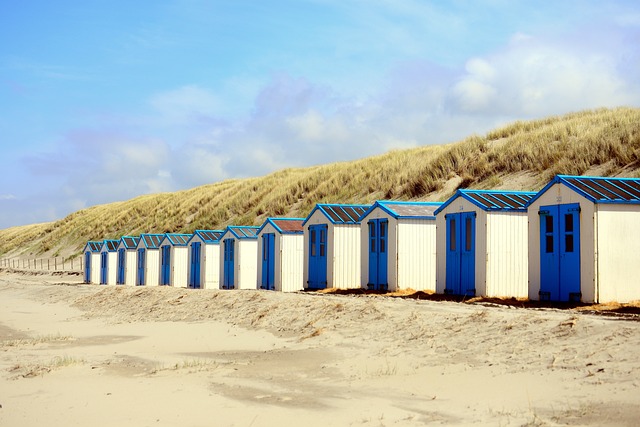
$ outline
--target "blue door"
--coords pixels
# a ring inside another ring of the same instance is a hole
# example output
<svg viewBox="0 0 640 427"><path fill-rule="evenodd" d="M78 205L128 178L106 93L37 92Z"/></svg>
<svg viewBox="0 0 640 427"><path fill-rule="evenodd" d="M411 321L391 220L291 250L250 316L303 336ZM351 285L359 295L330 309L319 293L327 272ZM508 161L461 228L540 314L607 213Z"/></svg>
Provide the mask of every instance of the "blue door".
<svg viewBox="0 0 640 427"><path fill-rule="evenodd" d="M144 248L140 248L142 249L138 249L137 266L137 272L136 285L141 286L145 286L145 266L146 262L145 257L146 253Z"/></svg>
<svg viewBox="0 0 640 427"><path fill-rule="evenodd" d="M201 242L193 242L191 245L191 256L190 275L190 279L189 284L191 288L201 288Z"/></svg>
<svg viewBox="0 0 640 427"><path fill-rule="evenodd" d="M85 255L85 264L84 275L85 283L90 283L91 279L91 252L86 252Z"/></svg>
<svg viewBox="0 0 640 427"><path fill-rule="evenodd" d="M322 289L327 287L327 239L328 226L324 224L312 225L309 228L309 243L308 288L315 289Z"/></svg>
<svg viewBox="0 0 640 427"><path fill-rule="evenodd" d="M274 280L275 276L275 234L273 233L262 234L262 279L261 288L268 290L275 290Z"/></svg>
<svg viewBox="0 0 640 427"><path fill-rule="evenodd" d="M473 212L463 212L446 215L446 280L445 293L459 295L471 296L475 295L475 259L476 255L475 250L475 220L476 214Z"/></svg>
<svg viewBox="0 0 640 427"><path fill-rule="evenodd" d="M101 252L101 263L100 280L100 284L106 284L107 282L107 266L108 268L107 261L107 252Z"/></svg>
<svg viewBox="0 0 640 427"><path fill-rule="evenodd" d="M124 284L125 280L125 264L126 260L125 253L125 249L119 249L118 252L117 278L116 283L119 284Z"/></svg>
<svg viewBox="0 0 640 427"><path fill-rule="evenodd" d="M235 239L225 239L223 243L224 243L224 261L223 284L223 289L234 289L234 253Z"/></svg>
<svg viewBox="0 0 640 427"><path fill-rule="evenodd" d="M171 247L167 245L162 247L161 254L161 278L160 285L170 285L170 277L171 269L170 265L171 251Z"/></svg>
<svg viewBox="0 0 640 427"><path fill-rule="evenodd" d="M368 222L369 236L369 273L368 288L378 290L388 290L388 219L375 219Z"/></svg>
<svg viewBox="0 0 640 427"><path fill-rule="evenodd" d="M539 211L540 223L540 290L539 295L541 300L556 301L581 301L580 272L580 209L579 204L564 204L560 205L541 206Z"/></svg>

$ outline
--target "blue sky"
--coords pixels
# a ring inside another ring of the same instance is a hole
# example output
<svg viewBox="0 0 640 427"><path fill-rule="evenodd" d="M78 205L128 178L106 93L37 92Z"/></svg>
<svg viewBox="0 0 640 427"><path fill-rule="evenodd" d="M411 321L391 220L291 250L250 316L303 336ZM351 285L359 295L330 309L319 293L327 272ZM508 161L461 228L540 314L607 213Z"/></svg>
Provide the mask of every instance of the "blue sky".
<svg viewBox="0 0 640 427"><path fill-rule="evenodd" d="M229 178L263 175L278 169L354 159L412 146L452 142L474 133L481 134L504 123L600 107L640 106L640 7L636 1L510 1L314 0L236 1L210 0L138 1L0 0L0 145L3 160L0 175L0 228L59 219L78 209L146 194L184 189Z"/></svg>

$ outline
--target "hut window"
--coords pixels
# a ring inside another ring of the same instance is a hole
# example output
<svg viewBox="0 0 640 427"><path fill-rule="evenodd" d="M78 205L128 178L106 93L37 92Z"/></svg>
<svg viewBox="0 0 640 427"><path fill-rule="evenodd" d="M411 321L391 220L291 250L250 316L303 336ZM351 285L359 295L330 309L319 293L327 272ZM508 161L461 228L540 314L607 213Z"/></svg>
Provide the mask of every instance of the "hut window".
<svg viewBox="0 0 640 427"><path fill-rule="evenodd" d="M546 237L545 252L548 253L553 253L553 240L554 240L552 235L547 235Z"/></svg>
<svg viewBox="0 0 640 427"><path fill-rule="evenodd" d="M381 222L380 225L380 237L385 237L386 235L386 222Z"/></svg>
<svg viewBox="0 0 640 427"><path fill-rule="evenodd" d="M315 230L311 230L310 233L310 243L311 249L310 247L311 252L311 256L315 256L316 254L316 244L315 246L316 240L316 232Z"/></svg>
<svg viewBox="0 0 640 427"><path fill-rule="evenodd" d="M449 246L450 251L455 251L456 249L456 221L453 217L450 221L450 231L449 229L450 237L450 248Z"/></svg>
<svg viewBox="0 0 640 427"><path fill-rule="evenodd" d="M547 215L546 217L545 215L545 220L546 232L548 233L552 233L553 231L553 217L549 215Z"/></svg>
<svg viewBox="0 0 640 427"><path fill-rule="evenodd" d="M573 214L565 214L565 231L568 232L573 232L574 228L573 219Z"/></svg>
<svg viewBox="0 0 640 427"><path fill-rule="evenodd" d="M323 257L325 256L325 230L320 230L320 256Z"/></svg>
<svg viewBox="0 0 640 427"><path fill-rule="evenodd" d="M465 220L466 235L465 246L465 250L467 251L471 251L472 249L472 218L468 216Z"/></svg>
<svg viewBox="0 0 640 427"><path fill-rule="evenodd" d="M565 237L565 252L570 253L574 252L574 243L573 234L566 234Z"/></svg>

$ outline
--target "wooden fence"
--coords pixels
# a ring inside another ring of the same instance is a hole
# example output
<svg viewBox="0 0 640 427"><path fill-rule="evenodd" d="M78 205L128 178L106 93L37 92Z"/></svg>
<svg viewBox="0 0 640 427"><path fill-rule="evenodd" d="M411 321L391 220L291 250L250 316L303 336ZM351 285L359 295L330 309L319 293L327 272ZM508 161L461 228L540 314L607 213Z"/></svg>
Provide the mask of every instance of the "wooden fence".
<svg viewBox="0 0 640 427"><path fill-rule="evenodd" d="M57 257L53 258L28 259L18 258L6 258L0 259L0 267L22 270L61 271L83 271L83 257L68 258L62 257Z"/></svg>

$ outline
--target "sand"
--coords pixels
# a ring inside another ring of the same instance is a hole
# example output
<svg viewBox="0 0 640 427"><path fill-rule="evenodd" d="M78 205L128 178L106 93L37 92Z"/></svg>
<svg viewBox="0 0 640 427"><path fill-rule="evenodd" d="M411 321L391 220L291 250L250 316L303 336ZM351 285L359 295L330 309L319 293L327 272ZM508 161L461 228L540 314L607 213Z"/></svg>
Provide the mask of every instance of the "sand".
<svg viewBox="0 0 640 427"><path fill-rule="evenodd" d="M308 293L285 294L265 291L223 291L81 285L79 276L26 275L5 270L0 273L0 426L354 426L475 425L509 426L538 425L632 426L640 421L640 323L637 316L610 318L572 310L523 308L393 298L367 295L339 295Z"/></svg>

